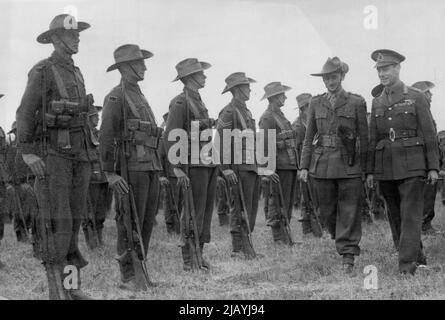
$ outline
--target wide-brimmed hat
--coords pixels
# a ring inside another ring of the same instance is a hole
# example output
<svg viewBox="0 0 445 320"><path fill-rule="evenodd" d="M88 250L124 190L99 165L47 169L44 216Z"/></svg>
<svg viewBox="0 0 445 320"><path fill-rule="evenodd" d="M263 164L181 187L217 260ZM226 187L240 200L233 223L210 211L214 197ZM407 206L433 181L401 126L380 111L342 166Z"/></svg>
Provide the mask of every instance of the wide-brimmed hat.
<svg viewBox="0 0 445 320"><path fill-rule="evenodd" d="M380 95L384 89L384 86L381 84L380 84L376 86L372 89L371 94L374 98L378 96L380 96Z"/></svg>
<svg viewBox="0 0 445 320"><path fill-rule="evenodd" d="M106 71L108 72L117 69L120 65L128 63L134 61L147 59L153 56L153 52L152 54L149 50L140 49L138 45L132 44L126 44L119 47L114 51L113 56L114 54L115 63L108 67Z"/></svg>
<svg viewBox="0 0 445 320"><path fill-rule="evenodd" d="M253 79L248 77L247 78L244 72L235 72L230 75L225 79L226 85L226 86L222 92L222 94L226 93L227 92L231 89L237 86L245 84L255 83L257 82Z"/></svg>
<svg viewBox="0 0 445 320"><path fill-rule="evenodd" d="M300 109L306 105L310 103L312 96L310 93L303 93L299 95L296 98L298 106L299 110Z"/></svg>
<svg viewBox="0 0 445 320"><path fill-rule="evenodd" d="M17 130L17 125L15 120L12 124L11 129L8 133L7 131L7 134L15 133Z"/></svg>
<svg viewBox="0 0 445 320"><path fill-rule="evenodd" d="M39 43L46 44L51 43L51 37L52 35L62 31L68 31L72 30L80 32L86 30L91 26L88 23L79 21L78 23L74 17L67 14L61 14L54 17L49 26L49 30L42 33L36 38Z"/></svg>
<svg viewBox="0 0 445 320"><path fill-rule="evenodd" d="M184 60L183 60L176 65L176 69L178 74L176 78L172 81L176 81L180 79L190 75L207 69L211 67L209 63L201 61L197 61L199 60L195 58L189 58Z"/></svg>
<svg viewBox="0 0 445 320"><path fill-rule="evenodd" d="M435 86L435 84L429 81L420 81L413 84L412 87L416 88L420 90L424 93L434 88Z"/></svg>
<svg viewBox="0 0 445 320"><path fill-rule="evenodd" d="M271 82L264 87L265 93L261 100L263 100L271 97L285 92L291 90L291 87L287 86L281 84L281 82Z"/></svg>
<svg viewBox="0 0 445 320"><path fill-rule="evenodd" d="M332 58L328 58L324 65L323 66L321 72L312 74L310 75L315 76L322 76L333 73L340 72L344 74L345 74L349 71L349 67L346 63L341 61L338 57L334 57Z"/></svg>
<svg viewBox="0 0 445 320"><path fill-rule="evenodd" d="M404 61L406 57L400 54L395 51L387 49L380 49L375 51L371 54L371 57L376 63L375 67L382 67L394 64L397 64Z"/></svg>

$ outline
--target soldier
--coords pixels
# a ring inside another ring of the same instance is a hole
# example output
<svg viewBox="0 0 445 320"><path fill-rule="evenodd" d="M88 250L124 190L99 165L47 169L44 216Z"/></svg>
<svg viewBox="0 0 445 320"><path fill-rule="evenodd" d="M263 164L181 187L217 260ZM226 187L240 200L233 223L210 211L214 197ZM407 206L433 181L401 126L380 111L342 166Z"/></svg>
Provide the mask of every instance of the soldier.
<svg viewBox="0 0 445 320"><path fill-rule="evenodd" d="M250 84L257 82L253 79L248 77L242 72L235 72L225 79L226 85L221 94L231 91L232 99L228 105L223 108L219 115L217 129L220 138L223 142L220 149L221 163L220 167L233 197L233 205L230 211L230 231L232 239L232 257L240 257L251 258L255 257L252 245L249 241L249 236L254 231L258 206L260 180L257 173L257 165L255 155L255 136L256 130L255 121L246 104L250 97ZM228 147L225 143L224 135L231 132L235 138L231 139L230 154L227 154ZM238 162L235 153L241 155ZM242 136L246 139L241 143ZM244 217L242 211L246 211Z"/></svg>
<svg viewBox="0 0 445 320"><path fill-rule="evenodd" d="M177 129L185 130L188 134L189 144L190 145L192 121L199 121L199 131L211 128L214 124L213 119L209 118L208 111L201 98L199 90L205 87L205 77L204 70L209 69L211 65L205 62L199 61L195 58L191 58L181 61L175 66L178 74L174 81L181 80L184 85L184 91L171 100L169 107L169 114L165 133L167 150L166 154L177 141L169 141L169 135L172 130ZM200 153L194 154L190 151L191 155L187 157L187 162L180 161L176 164L172 163L173 171L180 185L192 189L193 203L196 214L196 218L199 240L198 238L201 253L205 243L209 243L211 235L210 230L216 187L216 183L217 171L215 165L199 156ZM192 270L193 266L192 261L191 250L187 243L183 243L182 247L182 253L185 271ZM201 267L205 269L209 269L210 265L208 261L203 258ZM185 215L181 216L181 232L185 231ZM209 143L209 141L199 141L199 153L204 145ZM199 157L199 162L194 160L191 164L191 159Z"/></svg>
<svg viewBox="0 0 445 320"><path fill-rule="evenodd" d="M293 129L296 131L297 139L298 159L300 163L302 151L304 138L306 133L307 123L307 118L309 106L312 95L308 93L302 93L296 97L297 102L299 111L299 115L292 125ZM313 231L311 226L310 215L310 203L303 198L301 198L301 194L302 188L306 187L300 179L297 183L296 191L299 195L297 196L301 203L301 217L298 221L302 223L302 230L303 234L308 234Z"/></svg>
<svg viewBox="0 0 445 320"><path fill-rule="evenodd" d="M401 67L400 63L405 60L404 56L392 50L383 49L374 51L371 56L376 63L377 72L384 89L378 97L373 99L370 128L370 138L367 171L367 183L370 188L375 180L379 181L381 190L388 206L388 215L394 239L399 251L399 271L403 274L414 274L419 264L426 264L421 241L421 233L423 206L424 178L434 184L438 178L439 160L436 136L427 98L419 91L405 85L399 77Z"/></svg>
<svg viewBox="0 0 445 320"><path fill-rule="evenodd" d="M97 128L99 121L99 112L103 108L99 106L92 106L88 113L91 136L93 139L93 144L96 146L97 158L91 162L91 175L88 194L86 216L83 217L82 226L87 244L90 249L94 249L98 246L103 246L103 231L106 214L110 204L111 192L109 191L108 182L102 168L102 165L99 159L99 131Z"/></svg>
<svg viewBox="0 0 445 320"><path fill-rule="evenodd" d="M352 273L354 264L354 257L360 254L361 225L360 210L362 198L362 180L364 176L368 138L368 127L366 119L366 102L361 96L347 92L342 88L342 83L349 68L347 64L342 61L337 57L327 59L320 73L312 74L314 76L321 76L327 89L327 93L313 97L310 104L308 122L301 161L301 178L307 182L309 171L314 180L314 187L322 197L319 198L320 214L327 221L336 215L335 224L335 240L337 251L342 257L343 269L346 274ZM314 149L313 141L315 134L319 135Z"/></svg>
<svg viewBox="0 0 445 320"><path fill-rule="evenodd" d="M293 203L295 188L297 181L298 160L295 131L292 128L291 124L287 119L281 110L287 98L285 94L291 88L278 82L271 82L264 87L265 93L261 100L267 99L269 104L267 109L260 118L259 127L264 130L265 142L265 147L274 142L268 140L269 130L275 130L276 134L276 170L272 172L264 171L270 182L268 194L268 218L267 225L271 227L273 239L276 243L285 243L291 245L289 235L285 235L290 230L285 230L282 223L283 219L289 222L292 216ZM280 213L287 215L287 217L281 215Z"/></svg>
<svg viewBox="0 0 445 320"><path fill-rule="evenodd" d="M178 184L178 180L175 175L168 159L166 148L166 142L165 131L161 139L162 143L160 143L159 152L165 176L168 177L168 182L170 183L164 185L163 191L164 201L164 213L166 226L168 234L174 234L172 233L180 234L180 214L182 210L183 204L183 194L179 185ZM165 128L168 117L168 112L163 116L164 120L163 127Z"/></svg>
<svg viewBox="0 0 445 320"><path fill-rule="evenodd" d="M118 196L116 200L116 220L118 233L117 244L118 261L121 275L120 289L137 290L138 286L135 281L135 265L130 255L126 254L127 250L134 250L130 246L131 240L127 238L128 231L124 215L128 214L121 206L120 196L128 193L130 186L134 191L135 205L139 221L144 251L143 256L147 254L155 217L158 205L159 187L158 182L162 168L158 152L158 146L161 131L157 126L155 117L147 100L141 91L138 82L144 80L144 76L147 69L144 60L154 56L151 52L141 49L136 44L128 44L118 47L114 52L115 63L106 71L119 70L121 77L121 82L105 97L102 121L99 139L99 148L104 171L110 186L114 188ZM122 165L121 152L124 152L128 162L128 182L121 177L125 174L118 165ZM129 142L128 151L125 150L125 142Z"/></svg>
<svg viewBox="0 0 445 320"><path fill-rule="evenodd" d="M434 228L431 224L435 216L435 212L434 209L437 191L438 186L437 182L436 184L426 183L424 187L424 206L422 228L422 233L432 235L436 234L440 232ZM418 89L425 94L426 98L430 105L432 101L432 95L431 91L435 86L432 82L428 81L420 81L413 84L412 87ZM437 129L436 124L433 117L434 126L437 134Z"/></svg>
<svg viewBox="0 0 445 320"><path fill-rule="evenodd" d="M90 177L90 162L94 156L87 123L88 100L82 75L79 69L74 64L72 56L78 52L79 33L91 26L84 22L77 22L74 17L62 13L53 19L48 30L37 37L38 42L44 44L52 43L55 49L50 57L39 62L29 72L27 86L16 115L19 148L23 159L37 177L35 188L40 211L39 215L42 220L42 255L48 278L50 299L84 299L88 298L80 289L80 269L86 266L88 262L82 256L78 247L78 237L82 214L86 209L87 190ZM64 272L66 266L75 267L78 282L69 287L62 287L63 278L69 274Z"/></svg>

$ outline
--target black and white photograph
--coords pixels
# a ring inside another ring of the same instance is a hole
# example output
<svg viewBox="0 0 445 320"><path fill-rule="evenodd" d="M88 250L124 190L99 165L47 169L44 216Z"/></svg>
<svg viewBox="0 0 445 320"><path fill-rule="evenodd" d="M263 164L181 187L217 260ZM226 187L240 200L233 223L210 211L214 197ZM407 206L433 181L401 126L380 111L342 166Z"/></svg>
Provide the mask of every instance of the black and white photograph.
<svg viewBox="0 0 445 320"><path fill-rule="evenodd" d="M186 319L263 318L272 316L271 300L445 300L445 110L445 2L440 0L101 0L0 0L0 227L0 300L168 300L165 318Z"/></svg>

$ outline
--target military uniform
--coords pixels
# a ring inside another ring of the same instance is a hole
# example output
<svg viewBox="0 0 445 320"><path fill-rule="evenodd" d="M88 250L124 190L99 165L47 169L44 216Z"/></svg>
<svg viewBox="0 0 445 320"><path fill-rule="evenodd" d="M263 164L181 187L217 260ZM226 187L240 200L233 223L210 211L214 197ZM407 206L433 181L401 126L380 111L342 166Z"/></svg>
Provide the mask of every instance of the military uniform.
<svg viewBox="0 0 445 320"><path fill-rule="evenodd" d="M146 99L142 93L137 83L130 83L123 79L120 84L114 88L105 98L99 140L99 148L104 171L120 173L119 151L116 147L115 141L123 141L123 108L126 107L128 116L127 123L138 123L133 127L129 124L129 130L134 138L131 139L130 156L128 161L129 179L128 184L132 186L139 218L145 252L148 248L158 204L159 188L158 180L162 168L157 148L159 137L152 135L153 129L149 134L142 130L142 125L146 124L151 127L156 127L156 121L153 113ZM127 251L126 231L123 219L123 214L116 205L116 220L118 233L117 246L117 254L121 256ZM119 260L122 282L128 282L134 278L134 271L129 254L126 259ZM155 139L150 139L154 144L148 143L149 135Z"/></svg>
<svg viewBox="0 0 445 320"><path fill-rule="evenodd" d="M52 229L56 251L54 256L51 249L43 248L43 258L45 267L56 270L61 274L65 265L73 265L79 269L86 266L87 262L82 256L78 247L78 235L82 214L86 209L87 190L90 177L90 161L95 157L87 123L88 100L82 75L70 57L64 57L55 51L49 58L41 61L34 66L29 73L27 86L21 102L16 114L18 139L19 147L22 154L37 154L45 161L46 178L36 180L35 187L41 217L50 215L52 222ZM67 15L60 15L55 18L51 24L51 29L63 28L63 21ZM37 39L42 43L49 43L45 33ZM80 31L89 28L89 24L78 22ZM45 137L42 128L43 121L46 122L47 131ZM50 298L57 298L56 293L50 291ZM44 115L42 100L46 107L46 112ZM78 278L80 284L80 274Z"/></svg>
<svg viewBox="0 0 445 320"><path fill-rule="evenodd" d="M6 216L5 199L5 193L3 177L0 177L0 245L1 243L2 238L3 240L4 232L4 224ZM0 170L2 170L1 167L5 168L5 144L6 146L5 135L3 130L0 126ZM0 269L4 266L0 259ZM0 94L0 99L3 95ZM4 175L3 173L2 176Z"/></svg>
<svg viewBox="0 0 445 320"><path fill-rule="evenodd" d="M343 256L343 264L353 264L354 256L360 255L361 224L360 213L362 183L361 178L362 173L365 169L368 138L368 128L366 118L366 104L363 97L341 90L335 94L327 93L312 98L309 109L308 123L301 160L301 169L309 169L309 174L314 180L314 188L323 196L318 199L322 218L330 227L335 226L335 230L329 230L335 239L337 252ZM351 157L351 150L347 151L346 146L338 133L340 126L352 131L353 136L357 138L357 142L352 145L355 156ZM319 134L314 148L313 142L315 134Z"/></svg>
<svg viewBox="0 0 445 320"><path fill-rule="evenodd" d="M282 112L279 107L270 104L259 120L259 128L264 130L265 149L268 149L268 143L274 143L268 140L269 130L275 130L276 134L276 168L275 173L279 176L284 204L280 204L279 186L271 181L269 184L269 190L266 191L268 195L267 199L268 203L268 218L267 225L271 227L273 238L275 242L282 242L286 243L288 241L283 226L280 222L283 218L280 213L280 206L287 216L287 220L290 221L292 217L292 213L295 188L297 182L298 160L296 141L296 134L290 123ZM266 95L262 98L269 98L279 91L283 92L289 90L290 88L275 82L265 86ZM283 89L275 91L274 87Z"/></svg>
<svg viewBox="0 0 445 320"><path fill-rule="evenodd" d="M424 179L427 170L438 170L439 164L437 145L431 114L429 110L429 105L424 95L417 90L407 87L400 81L390 88L385 88L381 95L373 100L371 116L369 153L367 171L373 175L379 181L382 193L388 205L390 222L393 231L398 242L399 252L399 267L402 272L413 272L421 254L421 243L420 239L423 204Z"/></svg>
<svg viewBox="0 0 445 320"><path fill-rule="evenodd" d="M230 192L233 197L233 204L230 210L230 231L232 238L232 248L233 252L242 252L248 255L247 240L248 230L241 213L243 209L240 199L240 189L239 184L241 183L244 197L250 232L253 232L255 226L258 206L260 181L257 172L257 166L255 156L255 139L256 127L255 122L245 102L237 100L234 97L229 104L223 108L219 115L217 129L221 142L220 148L221 162L220 167L222 171L230 169L234 171L240 181L235 185L230 185ZM228 147L224 143L223 135L225 130L231 131L237 129L251 134L253 145L249 144L243 139L241 150L241 161L237 162L235 154L238 150L234 148L234 141L230 139L231 145L230 158L227 157Z"/></svg>
<svg viewBox="0 0 445 320"><path fill-rule="evenodd" d="M200 245L203 249L204 243L210 243L211 234L210 230L216 190L217 170L215 165L203 163L200 158L198 163L191 163L190 151L189 150L188 165L184 163L172 164L172 168L176 167L182 169L189 177L192 190L195 211ZM209 128L209 119L208 111L203 102L199 93L190 89L185 87L182 93L177 96L170 102L169 109L169 114L166 127L165 136L166 138L173 129L182 129L189 133L191 129L191 121L200 121L200 131ZM189 265L191 260L190 251L187 245L182 247L184 264ZM175 144L175 141L170 141L166 140L167 151ZM181 228L184 229L185 223L185 215L181 215ZM199 149L200 150L208 141L204 142L200 142ZM186 166L189 168L187 173ZM191 142L189 140L189 147Z"/></svg>

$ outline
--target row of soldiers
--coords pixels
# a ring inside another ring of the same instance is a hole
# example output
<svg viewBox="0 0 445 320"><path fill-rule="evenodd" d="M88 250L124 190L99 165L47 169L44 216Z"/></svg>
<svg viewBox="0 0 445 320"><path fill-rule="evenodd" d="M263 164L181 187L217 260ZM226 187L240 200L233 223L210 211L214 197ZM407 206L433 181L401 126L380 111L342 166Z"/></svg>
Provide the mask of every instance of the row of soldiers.
<svg viewBox="0 0 445 320"><path fill-rule="evenodd" d="M266 84L263 99L269 103L257 126L247 105L250 98L250 84L257 82L241 71L228 75L222 94L231 93L232 99L221 111L217 120L211 119L199 92L206 84L205 71L212 65L194 58L185 59L176 65L177 77L173 80L183 82L184 90L171 100L164 130L158 125L151 108L138 83L143 80L147 69L145 63L153 54L132 44L122 45L114 51L114 63L106 71L119 70L122 80L104 99L101 128L98 133L89 117L98 113L91 95L86 94L84 78L71 57L78 52L79 34L91 26L68 15L54 17L48 30L38 36L37 42L55 46L53 54L35 65L29 73L27 86L16 115L18 144L21 157L35 177L34 190L39 208L38 219L41 258L46 271L51 299L88 299L80 288L80 272L87 264L78 247L78 234L89 207L98 201L98 194L89 196L90 184L97 179L99 193L109 187L114 191L117 231L117 249L122 289L143 290L156 285L150 278L145 263L159 201L160 186L167 190L174 209L168 211L173 217L167 220L181 235L181 248L184 270L209 270L212 266L203 253L211 239L210 229L218 180L224 182L222 191L229 200L232 256L250 259L262 256L255 251L251 236L255 228L260 188L265 196L266 218L275 242L294 244L290 224L298 181L307 208L316 200L320 216L305 208L301 221L312 221L313 231L319 234L320 224L327 226L336 245L345 274L353 271L355 257L360 254L361 218L365 180L368 190L373 190L377 180L386 205L395 245L399 252L399 272L414 274L418 265L427 263L421 241L421 231L425 182L433 184L437 181L440 164L438 143L427 97L421 90L404 85L399 76L403 56L392 50L377 50L371 56L375 63L383 90L374 98L368 126L366 103L363 97L343 90L342 83L350 67L337 57L329 58L320 72L311 75L322 78L328 92L306 100L307 107L294 128L282 112L290 87L278 82ZM264 154L275 159L276 167L270 168L258 162L256 148L244 141L239 155L232 135L229 145L221 143L218 150L211 148L213 135L205 131L214 127L221 138L225 131L240 130L259 140L257 128L264 130ZM63 287L67 265L76 267L77 285L69 288ZM102 230L103 216L93 221L95 230ZM106 203L103 213L108 209L109 195L98 204ZM185 132L186 144L182 143L179 132Z"/></svg>

